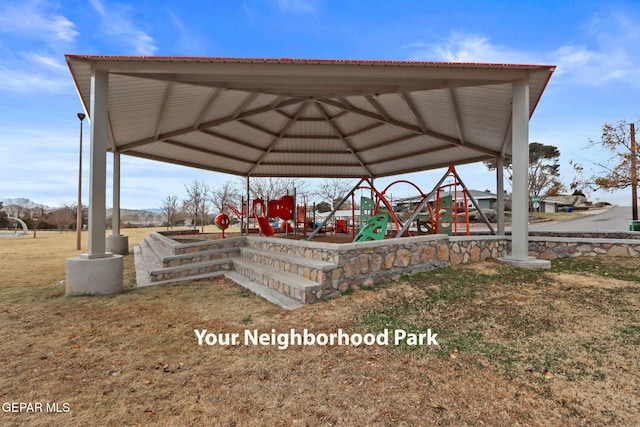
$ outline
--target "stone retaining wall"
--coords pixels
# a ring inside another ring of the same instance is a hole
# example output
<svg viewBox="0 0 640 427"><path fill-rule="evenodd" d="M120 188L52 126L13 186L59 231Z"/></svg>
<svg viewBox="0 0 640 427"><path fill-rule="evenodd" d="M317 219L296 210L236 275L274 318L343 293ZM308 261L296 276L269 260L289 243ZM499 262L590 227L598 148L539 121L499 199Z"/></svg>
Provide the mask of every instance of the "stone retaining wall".
<svg viewBox="0 0 640 427"><path fill-rule="evenodd" d="M397 279L401 276L449 266L492 260L508 255L511 249L511 236L468 236L426 235L395 239L345 244L338 244L253 236L193 243L185 247L174 247L176 255L181 251L208 250L246 246L268 253L277 253L334 263L337 267L321 272L327 276L320 281L322 288L322 298L350 289L355 289ZM569 234L565 237L543 233L532 233L529 239L529 255L546 260L577 256L640 256L640 239L635 239L636 233L617 233L624 239L596 238L600 233Z"/></svg>
<svg viewBox="0 0 640 427"><path fill-rule="evenodd" d="M192 235L199 234L199 229L195 229L189 228L190 229L170 230L160 231L159 233L165 236L171 237L173 236L177 236Z"/></svg>
<svg viewBox="0 0 640 427"><path fill-rule="evenodd" d="M529 239L529 254L541 259L550 260L561 258L583 256L636 256L640 255L640 240L634 239L620 239L616 240L612 239L569 237L543 237L531 236Z"/></svg>
<svg viewBox="0 0 640 427"><path fill-rule="evenodd" d="M466 237L451 237L444 235L429 235L410 237L394 240L373 241L348 244L335 244L315 242L286 240L275 238L248 238L248 246L268 252L276 252L321 260L339 265L329 273L331 286L326 293L337 290L344 291L350 288L356 289L366 286L370 286L388 280L397 280L401 275L412 274L457 264L482 261L497 258L508 250L509 240L503 237L490 236L478 238Z"/></svg>
<svg viewBox="0 0 640 427"><path fill-rule="evenodd" d="M246 237L238 237L240 238L235 238L212 240L205 240L187 244L183 243L176 246L172 249L175 255L194 253L201 251L207 251L228 249L229 250L241 247L246 246Z"/></svg>

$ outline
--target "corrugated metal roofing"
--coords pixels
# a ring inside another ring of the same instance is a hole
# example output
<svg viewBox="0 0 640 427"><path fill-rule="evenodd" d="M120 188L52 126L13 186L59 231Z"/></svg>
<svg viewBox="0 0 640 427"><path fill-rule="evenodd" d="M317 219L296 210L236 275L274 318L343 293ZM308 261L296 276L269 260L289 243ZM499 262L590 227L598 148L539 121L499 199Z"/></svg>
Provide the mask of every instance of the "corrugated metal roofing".
<svg viewBox="0 0 640 427"><path fill-rule="evenodd" d="M475 162L511 152L511 82L529 76L530 110L532 114L555 67L542 65L444 63L428 62L174 57L125 57L66 55L67 61L86 111L90 112L91 68L109 72L109 148L125 154L243 176L335 177L386 176L462 163Z"/></svg>

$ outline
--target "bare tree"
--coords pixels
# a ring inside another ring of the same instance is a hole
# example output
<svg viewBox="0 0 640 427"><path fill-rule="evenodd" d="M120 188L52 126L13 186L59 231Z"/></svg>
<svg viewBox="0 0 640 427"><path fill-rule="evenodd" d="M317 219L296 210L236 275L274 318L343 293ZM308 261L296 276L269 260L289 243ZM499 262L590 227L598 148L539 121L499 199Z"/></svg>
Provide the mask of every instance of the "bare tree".
<svg viewBox="0 0 640 427"><path fill-rule="evenodd" d="M225 212L225 205L236 206L240 207L240 191L236 185L231 181L226 181L222 186L211 190L210 195L210 200L217 211L221 212Z"/></svg>
<svg viewBox="0 0 640 427"><path fill-rule="evenodd" d="M64 230L68 230L70 226L76 222L76 209L66 205L61 208L55 210L48 215L48 221L55 225L61 232Z"/></svg>
<svg viewBox="0 0 640 427"><path fill-rule="evenodd" d="M178 197L175 195L169 195L162 203L161 208L163 213L167 219L167 229L175 227L176 216L178 209Z"/></svg>
<svg viewBox="0 0 640 427"><path fill-rule="evenodd" d="M321 198L321 200L330 204L332 209L347 195L354 185L349 180L334 178L324 180L320 183L314 192L315 195Z"/></svg>
<svg viewBox="0 0 640 427"><path fill-rule="evenodd" d="M185 209L193 218L194 228L196 228L198 219L200 220L202 232L204 231L205 219L208 215L208 199L209 187L204 183L195 179L190 186L185 185L185 189L189 197L182 202Z"/></svg>
<svg viewBox="0 0 640 427"><path fill-rule="evenodd" d="M29 215L32 223L33 233L33 238L36 238L37 230L38 226L39 228L40 223L44 218L44 207L42 206L38 206L31 208L29 211Z"/></svg>
<svg viewBox="0 0 640 427"><path fill-rule="evenodd" d="M634 220L638 219L637 195L638 177L638 166L640 162L640 157L637 146L636 135L636 128L640 129L640 122L636 123L625 121L620 121L615 124L604 123L600 140L596 141L590 139L587 148L599 147L609 154L601 160L593 162L600 171L594 172L590 178L584 178L584 168L581 164L573 162L572 164L578 175L571 184L571 189L579 189L586 187L593 189L602 189L610 192L631 187L632 193L632 210Z"/></svg>
<svg viewBox="0 0 640 427"><path fill-rule="evenodd" d="M34 206L33 202L26 198L19 198L11 200L13 201L5 207L5 211L7 212L8 216L23 219L30 219L26 216L29 212L30 208Z"/></svg>
<svg viewBox="0 0 640 427"><path fill-rule="evenodd" d="M254 198L260 198L264 200L271 200L278 199L283 196L288 194L292 195L294 188L299 193L304 191L307 185L307 184L304 180L293 178L254 178L250 179L250 196ZM244 193L246 193L246 187L243 182Z"/></svg>

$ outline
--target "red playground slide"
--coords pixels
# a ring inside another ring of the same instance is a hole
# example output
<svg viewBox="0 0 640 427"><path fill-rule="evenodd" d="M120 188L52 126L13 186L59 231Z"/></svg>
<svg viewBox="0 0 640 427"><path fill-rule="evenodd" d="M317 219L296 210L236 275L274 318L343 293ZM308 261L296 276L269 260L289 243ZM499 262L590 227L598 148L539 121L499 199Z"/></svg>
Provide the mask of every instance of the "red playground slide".
<svg viewBox="0 0 640 427"><path fill-rule="evenodd" d="M275 231L270 225L267 217L261 216L262 217L254 216L256 219L258 223L261 233L265 236L269 236L274 235Z"/></svg>
<svg viewBox="0 0 640 427"><path fill-rule="evenodd" d="M261 199L255 199L253 202L253 213L254 217L257 221L260 231L264 236L270 236L275 234L275 230L271 226L266 215L266 211L264 201ZM259 216L256 208L258 205L261 215Z"/></svg>

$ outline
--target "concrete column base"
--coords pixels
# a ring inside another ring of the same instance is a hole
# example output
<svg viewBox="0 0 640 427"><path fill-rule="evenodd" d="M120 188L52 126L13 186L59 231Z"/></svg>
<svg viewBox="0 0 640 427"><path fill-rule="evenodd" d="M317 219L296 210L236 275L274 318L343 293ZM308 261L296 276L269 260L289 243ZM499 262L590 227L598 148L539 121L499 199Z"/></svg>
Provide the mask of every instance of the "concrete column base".
<svg viewBox="0 0 640 427"><path fill-rule="evenodd" d="M496 261L503 263L512 265L516 267L530 269L547 269L551 268L551 262L548 260L544 260L533 257L518 258L511 256L498 257Z"/></svg>
<svg viewBox="0 0 640 427"><path fill-rule="evenodd" d="M104 257L96 258L91 258L87 255L82 255L66 259L66 295L109 295L123 293L123 257L120 255L114 255L108 254Z"/></svg>
<svg viewBox="0 0 640 427"><path fill-rule="evenodd" d="M106 235L106 251L114 254L125 255L129 253L128 236L122 235Z"/></svg>

